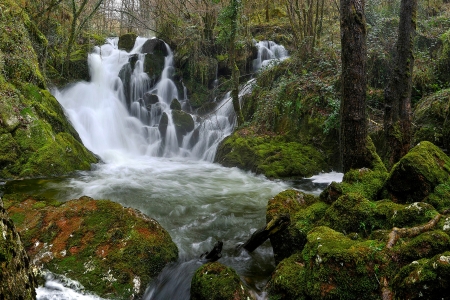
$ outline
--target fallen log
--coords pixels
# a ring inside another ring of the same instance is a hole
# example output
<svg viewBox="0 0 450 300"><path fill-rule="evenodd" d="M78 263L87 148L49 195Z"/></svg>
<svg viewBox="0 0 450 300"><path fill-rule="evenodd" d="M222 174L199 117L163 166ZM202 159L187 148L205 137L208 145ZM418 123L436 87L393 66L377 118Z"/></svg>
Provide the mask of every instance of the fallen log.
<svg viewBox="0 0 450 300"><path fill-rule="evenodd" d="M248 252L252 252L268 239L272 235L287 228L290 223L290 214L281 214L283 215L278 215L274 218L264 227L254 232L250 238L244 243L243 248L247 250Z"/></svg>

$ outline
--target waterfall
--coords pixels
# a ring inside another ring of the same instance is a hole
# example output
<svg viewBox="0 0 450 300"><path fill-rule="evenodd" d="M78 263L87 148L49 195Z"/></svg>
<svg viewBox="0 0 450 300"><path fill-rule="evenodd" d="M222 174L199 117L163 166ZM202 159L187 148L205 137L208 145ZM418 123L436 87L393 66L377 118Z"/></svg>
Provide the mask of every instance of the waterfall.
<svg viewBox="0 0 450 300"><path fill-rule="evenodd" d="M138 38L133 49L129 52L118 49L118 38L112 38L104 45L96 48L88 57L88 61L91 78L91 82L79 82L61 91L54 91L55 96L65 109L71 121L87 148L100 156L106 162L125 156L142 156L181 157L198 160L213 161L217 147L222 139L232 133L236 123L231 99L229 93L217 103L217 110L201 118L191 114L185 85L181 82L179 91L173 77L174 70L173 61L173 53L168 45L164 43L164 66L158 80L149 77L145 70L146 57L153 54L142 52L148 39ZM253 63L254 71L287 57L287 52L284 47L271 42L257 42L258 56ZM182 130L176 126L179 121L180 115L194 125L188 130ZM241 88L240 96L251 92L252 79ZM175 114L171 106L174 99L180 102L182 110Z"/></svg>

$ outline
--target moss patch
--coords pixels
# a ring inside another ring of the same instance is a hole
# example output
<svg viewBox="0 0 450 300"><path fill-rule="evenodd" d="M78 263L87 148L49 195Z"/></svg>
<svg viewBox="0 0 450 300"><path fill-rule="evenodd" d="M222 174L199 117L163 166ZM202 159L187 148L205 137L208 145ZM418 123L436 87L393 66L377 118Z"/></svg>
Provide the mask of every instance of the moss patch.
<svg viewBox="0 0 450 300"><path fill-rule="evenodd" d="M230 268L217 262L208 263L199 268L194 275L191 284L191 300L226 300L231 299L238 300L242 299L243 300L247 299L251 296L248 291L244 286L236 272Z"/></svg>
<svg viewBox="0 0 450 300"><path fill-rule="evenodd" d="M245 129L235 133L223 140L218 149L215 159L218 162L227 167L237 167L259 173L263 174L270 178L283 178L308 177L330 168L326 165L326 157L313 147L304 145L279 136L275 137L264 135L257 135L250 130Z"/></svg>
<svg viewBox="0 0 450 300"><path fill-rule="evenodd" d="M5 196L5 202L8 206L8 213L17 221L18 229L22 236L27 252L32 258L37 260L37 264L57 274L63 274L80 282L86 289L94 292L103 297L110 297L124 299L142 295L147 285L164 267L167 263L175 261L178 257L177 247L172 241L168 233L154 220L131 208L125 208L118 204L107 200L95 200L88 197L84 197L57 205L52 201L44 199L39 200L29 197L20 198Z"/></svg>

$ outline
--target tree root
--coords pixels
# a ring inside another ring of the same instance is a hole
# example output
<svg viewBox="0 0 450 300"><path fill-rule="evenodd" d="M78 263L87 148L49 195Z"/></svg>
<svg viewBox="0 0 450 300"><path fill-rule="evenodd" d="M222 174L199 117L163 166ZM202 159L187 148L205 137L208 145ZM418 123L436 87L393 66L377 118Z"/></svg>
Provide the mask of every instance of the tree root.
<svg viewBox="0 0 450 300"><path fill-rule="evenodd" d="M442 215L438 214L427 223L423 225L410 228L400 228L394 227L390 233L388 241L386 245L386 249L391 250L400 238L407 237L411 238L416 236L422 233L430 230L434 228L439 221ZM393 294L389 286L389 283L386 277L382 277L380 282L381 288L381 292L382 300L393 300Z"/></svg>
<svg viewBox="0 0 450 300"><path fill-rule="evenodd" d="M406 237L414 237L424 232L431 230L439 221L442 215L438 214L436 216L427 223L423 225L410 228L398 228L394 227L389 235L389 239L386 245L386 249L390 249L395 246L395 245L399 238Z"/></svg>

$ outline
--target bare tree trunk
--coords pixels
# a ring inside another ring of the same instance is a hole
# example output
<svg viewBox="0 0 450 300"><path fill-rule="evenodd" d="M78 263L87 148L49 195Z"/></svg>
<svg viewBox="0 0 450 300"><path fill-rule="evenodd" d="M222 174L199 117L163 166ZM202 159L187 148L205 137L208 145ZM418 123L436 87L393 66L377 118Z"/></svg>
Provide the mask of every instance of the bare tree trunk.
<svg viewBox="0 0 450 300"><path fill-rule="evenodd" d="M385 92L385 111L384 122L386 156L390 167L409 151L411 142L412 131L411 124L411 103L412 81L412 74L414 65L413 42L416 29L417 0L402 0L401 3L398 39L393 61L393 69L390 81Z"/></svg>
<svg viewBox="0 0 450 300"><path fill-rule="evenodd" d="M363 0L341 0L340 20L341 24L342 64L342 77L343 85L341 107L341 152L344 173L353 168L360 168L370 166L369 156L366 145L367 130L366 117L366 72L365 68L366 62L366 25L364 9L365 4Z"/></svg>

